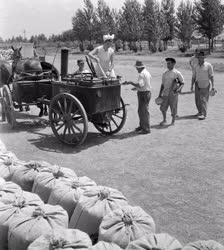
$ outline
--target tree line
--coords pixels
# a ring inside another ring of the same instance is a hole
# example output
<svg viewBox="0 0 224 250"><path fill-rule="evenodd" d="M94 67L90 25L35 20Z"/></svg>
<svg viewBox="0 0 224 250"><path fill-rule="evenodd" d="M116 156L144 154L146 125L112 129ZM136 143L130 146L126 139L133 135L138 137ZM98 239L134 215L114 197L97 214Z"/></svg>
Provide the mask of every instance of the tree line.
<svg viewBox="0 0 224 250"><path fill-rule="evenodd" d="M59 35L53 35L48 38L43 34L37 36L33 36L28 40L32 42L39 41L78 41L81 50L84 50L85 41L89 41L88 49L92 49L94 43L102 42L103 35L107 33L116 34L115 46L117 50L123 47L128 43L129 48L133 50L141 49L141 41L147 41L149 50L153 52L166 50L169 41L171 41L175 38L179 39L181 48L185 50L191 47L191 42L194 32L197 32L208 40L209 49L213 50L214 38L223 31L224 19L224 5L222 5L221 0L198 0L193 3L189 0L183 0L175 10L174 0L145 0L142 5L136 0L125 0L121 9L117 10L109 7L107 3L103 0L98 0L96 8L90 0L83 0L84 7L77 10L72 18L72 29L64 32ZM138 48L136 44L139 44Z"/></svg>

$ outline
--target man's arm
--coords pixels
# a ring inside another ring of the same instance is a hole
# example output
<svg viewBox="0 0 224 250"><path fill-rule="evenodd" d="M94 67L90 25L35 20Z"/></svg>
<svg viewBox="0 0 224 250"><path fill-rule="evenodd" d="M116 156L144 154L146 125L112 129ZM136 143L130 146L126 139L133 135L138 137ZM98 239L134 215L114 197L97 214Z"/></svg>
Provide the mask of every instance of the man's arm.
<svg viewBox="0 0 224 250"><path fill-rule="evenodd" d="M194 69L191 82L191 91L193 91L195 82L196 80L196 72Z"/></svg>
<svg viewBox="0 0 224 250"><path fill-rule="evenodd" d="M89 52L88 56L92 59L97 63L99 63L99 59L96 55L95 57L96 54L97 56L98 50L96 47L95 49L90 52Z"/></svg>
<svg viewBox="0 0 224 250"><path fill-rule="evenodd" d="M110 71L112 71L114 67L114 51L111 55L110 59L111 63L109 70Z"/></svg>
<svg viewBox="0 0 224 250"><path fill-rule="evenodd" d="M209 78L211 82L212 88L213 90L214 88L214 73L212 65L210 65L209 70Z"/></svg>

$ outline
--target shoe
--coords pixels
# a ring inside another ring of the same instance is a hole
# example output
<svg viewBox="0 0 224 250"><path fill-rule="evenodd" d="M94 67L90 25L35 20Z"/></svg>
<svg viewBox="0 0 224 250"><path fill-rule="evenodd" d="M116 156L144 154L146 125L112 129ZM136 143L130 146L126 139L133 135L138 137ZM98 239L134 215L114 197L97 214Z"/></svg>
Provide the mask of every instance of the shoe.
<svg viewBox="0 0 224 250"><path fill-rule="evenodd" d="M141 134L150 134L152 132L149 130L142 130L138 133Z"/></svg>
<svg viewBox="0 0 224 250"><path fill-rule="evenodd" d="M135 131L138 132L142 130L142 128L140 126L136 128Z"/></svg>
<svg viewBox="0 0 224 250"><path fill-rule="evenodd" d="M164 126L168 124L167 123L166 121L162 121L160 124L160 126Z"/></svg>
<svg viewBox="0 0 224 250"><path fill-rule="evenodd" d="M201 120L205 120L206 117L205 116L201 114L201 115L198 116L198 119Z"/></svg>
<svg viewBox="0 0 224 250"><path fill-rule="evenodd" d="M198 113L194 115L197 117L202 115L200 114L202 113Z"/></svg>
<svg viewBox="0 0 224 250"><path fill-rule="evenodd" d="M174 126L175 124L175 122L171 122L171 124L169 125Z"/></svg>

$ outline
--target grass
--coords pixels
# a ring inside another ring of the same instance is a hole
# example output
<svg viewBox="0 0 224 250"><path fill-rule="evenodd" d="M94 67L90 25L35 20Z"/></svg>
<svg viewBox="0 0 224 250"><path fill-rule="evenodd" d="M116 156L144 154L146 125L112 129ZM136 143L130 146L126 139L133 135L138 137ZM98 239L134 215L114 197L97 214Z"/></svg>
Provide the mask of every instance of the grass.
<svg viewBox="0 0 224 250"><path fill-rule="evenodd" d="M163 71L165 70L164 55L143 56L129 55L129 56L116 56L115 66L117 74L122 75L124 80L133 80L137 78L137 73L133 65L137 59L143 60L152 75L152 84L153 88L150 108L152 131L151 135L139 135L132 131L138 126L137 105L136 92L132 91L130 86L122 86L122 97L127 104L128 114L125 126L118 134L111 137L102 136L89 123L89 134L84 144L78 148L70 148L60 144L53 135L49 127L45 128L19 126L17 130L13 132L4 123L1 127L1 138L9 150L13 151L21 160L43 160L74 169L80 177L85 175L95 180L98 184L112 187L120 190L128 199L131 205L139 205L154 218L156 224L157 232L166 232L178 239L183 245L191 241L207 239L214 239L224 244L223 232L224 226L224 207L223 196L224 192L223 143L223 126L224 122L223 109L223 94L224 88L223 81L224 73L215 73L215 85L218 91L217 95L210 99L208 117L205 121L198 121L193 115L197 112L195 107L193 94L182 94L179 99L178 113L180 117L177 121L175 126L162 128L158 125L162 118L159 108L154 101L158 94ZM185 78L185 85L183 91L187 93L190 88L191 72L188 65L189 58L178 58L177 66ZM72 55L69 62L69 71L73 70L79 55ZM60 69L59 54L55 62L56 67ZM211 57L208 60L213 62L217 60ZM54 59L49 57L49 62Z"/></svg>

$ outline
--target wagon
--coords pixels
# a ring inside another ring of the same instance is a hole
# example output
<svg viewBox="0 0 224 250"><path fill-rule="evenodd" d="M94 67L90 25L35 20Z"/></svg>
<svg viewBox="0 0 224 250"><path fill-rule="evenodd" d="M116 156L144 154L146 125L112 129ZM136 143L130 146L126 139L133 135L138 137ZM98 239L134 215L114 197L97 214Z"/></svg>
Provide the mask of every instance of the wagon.
<svg viewBox="0 0 224 250"><path fill-rule="evenodd" d="M91 122L99 132L106 135L110 135L119 132L124 125L126 118L126 107L121 97L121 84L119 79L103 79L95 77L92 73L72 76L64 74L61 81L56 81L52 79L43 79L23 80L19 82L19 95L25 104L39 103L49 105L49 122L55 136L62 142L69 145L79 145L83 143L88 133L88 122ZM3 89L3 97L5 105L6 114L8 122L14 125L13 103L14 99L6 85Z"/></svg>

